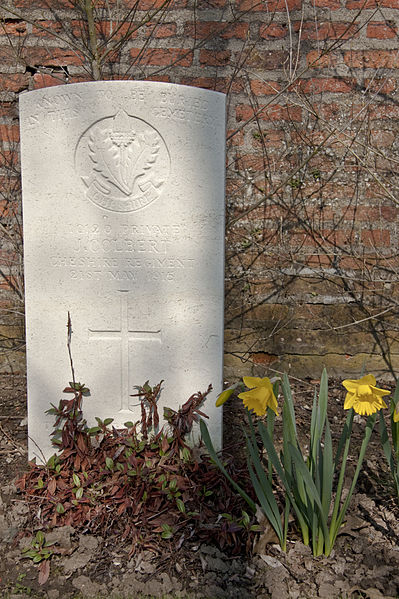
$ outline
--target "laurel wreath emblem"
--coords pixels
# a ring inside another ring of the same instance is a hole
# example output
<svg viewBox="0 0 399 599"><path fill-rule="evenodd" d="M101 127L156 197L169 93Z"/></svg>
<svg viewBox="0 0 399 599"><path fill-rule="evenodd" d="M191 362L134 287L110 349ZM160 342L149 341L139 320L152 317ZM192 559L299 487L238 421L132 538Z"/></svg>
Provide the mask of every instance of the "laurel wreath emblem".
<svg viewBox="0 0 399 599"><path fill-rule="evenodd" d="M104 128L100 127L93 128L89 135L88 146L91 160L93 164L93 169L106 188L115 187L127 197L134 192L137 180L144 178L146 174L150 172L156 161L160 150L160 138L156 131L148 129L139 133L134 130L130 118L125 111L120 110L113 119L111 127Z"/></svg>

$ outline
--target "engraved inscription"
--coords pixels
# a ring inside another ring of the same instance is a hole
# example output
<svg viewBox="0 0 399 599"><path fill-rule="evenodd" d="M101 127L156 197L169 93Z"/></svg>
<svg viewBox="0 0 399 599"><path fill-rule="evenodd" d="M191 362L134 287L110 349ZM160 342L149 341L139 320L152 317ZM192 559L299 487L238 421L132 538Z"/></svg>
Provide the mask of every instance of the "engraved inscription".
<svg viewBox="0 0 399 599"><path fill-rule="evenodd" d="M187 271L195 268L195 261L180 244L184 245L185 231L181 224L160 225L155 223L137 225L128 223L119 225L79 223L67 224L69 232L66 245L69 249L69 254L55 252L50 258L52 268L66 272L73 281L125 281L139 284L146 281L173 282L183 280Z"/></svg>
<svg viewBox="0 0 399 599"><path fill-rule="evenodd" d="M128 292L125 290L119 290L120 296L120 326L114 329L89 329L89 340L93 341L113 339L120 343L120 352L121 398L120 412L132 410L130 404L131 398L129 394L130 385L129 384L129 378L130 366L129 361L131 357L129 353L131 342L135 342L135 351L137 352L137 343L157 342L160 346L162 344L161 329L153 330L134 330L129 327L128 316Z"/></svg>
<svg viewBox="0 0 399 599"><path fill-rule="evenodd" d="M162 137L151 125L140 119L130 116L122 109L117 114L94 123L81 137L75 150L75 168L86 189L86 197L96 205L114 212L133 212L141 209L159 198L165 186L170 170L170 160L168 150Z"/></svg>
<svg viewBox="0 0 399 599"><path fill-rule="evenodd" d="M165 91L160 94L161 97L159 106L154 108L154 115L158 118L170 121L183 122L200 124L204 126L214 127L216 124L213 116L209 111L209 102L203 98L193 97L188 98L183 94L179 94Z"/></svg>

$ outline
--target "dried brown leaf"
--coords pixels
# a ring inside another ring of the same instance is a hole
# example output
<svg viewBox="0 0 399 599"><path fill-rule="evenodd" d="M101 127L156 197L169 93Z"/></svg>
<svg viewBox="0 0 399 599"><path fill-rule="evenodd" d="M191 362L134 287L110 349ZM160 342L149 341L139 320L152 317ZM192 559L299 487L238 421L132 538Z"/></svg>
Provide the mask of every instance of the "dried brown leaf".
<svg viewBox="0 0 399 599"><path fill-rule="evenodd" d="M49 560L45 560L40 563L40 564L38 568L39 572L38 578L38 582L40 585L44 585L47 581L50 573L50 564Z"/></svg>

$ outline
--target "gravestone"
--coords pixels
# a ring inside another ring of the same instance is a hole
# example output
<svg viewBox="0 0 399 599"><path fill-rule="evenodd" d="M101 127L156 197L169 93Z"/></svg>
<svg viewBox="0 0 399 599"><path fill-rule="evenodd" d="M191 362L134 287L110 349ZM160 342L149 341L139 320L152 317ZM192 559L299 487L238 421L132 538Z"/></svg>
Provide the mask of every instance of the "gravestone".
<svg viewBox="0 0 399 599"><path fill-rule="evenodd" d="M90 387L91 397L84 399L84 413L89 425L96 425L95 418L113 417L115 427L140 419L140 407L135 388L148 380L152 386L164 379L159 402L160 416L165 405L176 410L196 391L205 391L210 383L214 386L204 406L215 445L221 447L221 410L215 409L215 400L222 387L224 240L225 96L221 93L165 83L116 81L74 84L28 92L20 97L26 309L29 453L40 461L54 453L50 439L54 418L45 414L51 403L58 405L64 387L72 380L67 347L67 318L70 311L72 323L72 353L76 379Z"/></svg>

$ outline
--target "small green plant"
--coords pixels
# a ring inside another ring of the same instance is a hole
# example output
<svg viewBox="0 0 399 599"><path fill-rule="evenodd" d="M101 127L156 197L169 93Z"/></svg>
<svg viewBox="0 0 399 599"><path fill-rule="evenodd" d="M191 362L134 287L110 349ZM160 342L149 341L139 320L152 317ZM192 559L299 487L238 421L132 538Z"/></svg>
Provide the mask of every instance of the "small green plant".
<svg viewBox="0 0 399 599"><path fill-rule="evenodd" d="M23 582L24 578L26 577L26 573L21 573L17 575L17 579L13 587L13 593L16 594L22 594L26 595L31 596L33 590L29 587L24 585ZM7 596L3 599L7 599L8 595L5 595Z"/></svg>
<svg viewBox="0 0 399 599"><path fill-rule="evenodd" d="M33 539L32 538L31 544L23 549L22 552L26 558L32 559L33 563L37 564L45 560L50 559L53 554L53 550L49 548L55 544L46 542L45 537L42 531L38 531Z"/></svg>
<svg viewBox="0 0 399 599"><path fill-rule="evenodd" d="M294 404L287 374L282 377L281 386L284 399L283 410L283 431L282 448L279 455L275 448L274 433L274 420L277 413L276 388L268 378L244 377L242 382L250 389L238 395L247 409L249 431L246 436L248 469L253 487L261 507L278 537L282 549L286 551L289 513L293 512L302 534L305 545L312 544L313 555L330 555L353 494L378 412L386 405L382 398L390 392L377 388L375 378L371 375L367 375L358 380L347 380L342 383L347 390L344 408L349 411L334 455L330 428L327 415L328 393L327 373L324 369L321 379L319 394L314 394L309 436L309 453L302 450L298 437ZM368 416L356 467L348 493L343 501L343 486L350 445L354 412ZM234 487L248 503L252 510L256 511L256 505L248 495L228 474L214 450L205 422L201 421L202 436L212 458ZM257 427L267 458L266 469L259 456L255 426L249 410L253 410L258 416L267 415L267 425L260 420ZM277 475L285 492L285 506L281 512L274 495L273 488L273 471ZM231 388L222 393L216 404L221 406L235 390ZM333 490L334 480L337 486Z"/></svg>
<svg viewBox="0 0 399 599"><path fill-rule="evenodd" d="M50 560L54 552L52 548L54 544L46 541L44 534L40 529L33 538L30 546L25 547L22 552L26 558L32 559L33 563L38 566L38 581L40 585L44 585L50 575Z"/></svg>
<svg viewBox="0 0 399 599"><path fill-rule="evenodd" d="M244 529L250 532L259 532L262 527L257 524L252 524L251 518L245 510L242 510L241 517L235 517L228 513L221 514L223 518L225 518L230 524L236 530Z"/></svg>

